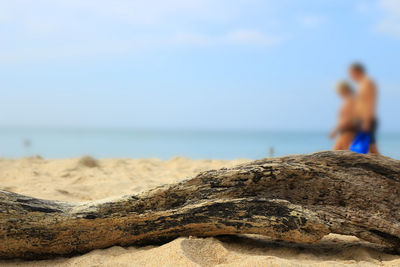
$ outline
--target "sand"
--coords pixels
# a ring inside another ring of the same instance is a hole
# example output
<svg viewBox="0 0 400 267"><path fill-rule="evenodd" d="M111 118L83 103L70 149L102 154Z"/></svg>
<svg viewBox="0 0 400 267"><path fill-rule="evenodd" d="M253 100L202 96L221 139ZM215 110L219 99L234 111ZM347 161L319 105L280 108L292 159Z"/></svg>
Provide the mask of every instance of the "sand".
<svg viewBox="0 0 400 267"><path fill-rule="evenodd" d="M132 247L123 248L117 246L106 249L96 250L80 256L39 261L0 261L0 266L400 266L400 255L385 254L381 247L360 240L355 237L330 234L315 244L289 244L275 241L259 236L235 236L212 238L179 238L162 246ZM213 160L192 160L178 157L167 161L156 159L115 159L93 160L89 158L81 159L45 160L38 157L32 157L14 160L0 159L0 188L19 193L40 198L75 202L93 200L135 193L166 183L172 183L194 175L203 170L234 166L248 160L240 159L231 161Z"/></svg>

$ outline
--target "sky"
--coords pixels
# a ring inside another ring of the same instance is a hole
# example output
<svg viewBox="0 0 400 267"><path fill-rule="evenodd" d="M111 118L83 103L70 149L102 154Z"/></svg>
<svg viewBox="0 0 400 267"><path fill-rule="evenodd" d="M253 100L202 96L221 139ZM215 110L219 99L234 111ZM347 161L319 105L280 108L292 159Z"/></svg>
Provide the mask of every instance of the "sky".
<svg viewBox="0 0 400 267"><path fill-rule="evenodd" d="M383 132L400 131L399 115L400 111L400 0L149 0L145 1L129 0L0 0L0 126L99 127L152 128L184 129L295 130L328 131L334 124L339 102L334 90L336 81L347 78L347 66L354 61L364 62L370 75L379 85L379 115Z"/></svg>

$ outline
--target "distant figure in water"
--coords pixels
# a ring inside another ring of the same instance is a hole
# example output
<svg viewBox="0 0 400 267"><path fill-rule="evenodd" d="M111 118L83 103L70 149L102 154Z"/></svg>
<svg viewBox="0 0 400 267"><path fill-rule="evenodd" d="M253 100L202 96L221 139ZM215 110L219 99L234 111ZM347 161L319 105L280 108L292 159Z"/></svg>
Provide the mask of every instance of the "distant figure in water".
<svg viewBox="0 0 400 267"><path fill-rule="evenodd" d="M271 146L269 149L269 155L270 157L274 157L275 152L274 147Z"/></svg>
<svg viewBox="0 0 400 267"><path fill-rule="evenodd" d="M31 141L29 139L25 139L24 141L23 139L23 145L27 150L31 145Z"/></svg>
<svg viewBox="0 0 400 267"><path fill-rule="evenodd" d="M379 154L378 149L376 143L376 133L378 122L376 114L377 90L377 86L371 78L367 76L364 66L359 63L353 63L349 68L349 74L352 79L358 84L358 87L355 99L355 114L354 121L356 128L357 132L364 132L370 134L370 141L369 152L373 154Z"/></svg>
<svg viewBox="0 0 400 267"><path fill-rule="evenodd" d="M348 150L356 135L354 122L355 110L355 101L354 92L351 85L344 81L340 81L337 86L337 94L341 97L343 101L341 107L339 111L337 125L332 131L330 135L330 139L337 137L334 145L333 150Z"/></svg>

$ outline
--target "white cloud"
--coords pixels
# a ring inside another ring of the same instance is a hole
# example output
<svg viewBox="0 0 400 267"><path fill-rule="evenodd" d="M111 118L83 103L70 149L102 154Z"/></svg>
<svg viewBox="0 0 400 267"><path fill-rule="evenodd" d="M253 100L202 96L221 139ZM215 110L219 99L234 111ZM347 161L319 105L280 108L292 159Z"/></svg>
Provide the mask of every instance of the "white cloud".
<svg viewBox="0 0 400 267"><path fill-rule="evenodd" d="M113 0L39 0L35 1L27 0L0 0L0 57L2 63L15 61L20 62L26 60L46 60L57 58L75 58L101 55L106 54L130 54L156 47L175 46L247 45L257 45L268 46L278 43L279 38L272 36L268 33L249 28L241 29L240 15L246 14L246 10L253 10L262 3L264 5L270 1L260 0L237 0L233 2L229 0Z"/></svg>
<svg viewBox="0 0 400 267"><path fill-rule="evenodd" d="M257 45L264 46L268 46L273 45L278 43L281 39L261 32L256 30L248 29L238 29L227 34L224 38L226 42L237 44Z"/></svg>
<svg viewBox="0 0 400 267"><path fill-rule="evenodd" d="M249 46L269 46L282 42L282 38L264 29L258 29L258 24L241 26L248 23L250 14L263 8L262 17L269 13L269 7L273 7L273 1L267 0L143 0L35 0L0 0L0 59L2 63L15 62L96 56L107 54L124 55L132 54L148 49L167 46L171 47L184 46L219 46L226 45ZM263 23L275 19L267 17Z"/></svg>
<svg viewBox="0 0 400 267"><path fill-rule="evenodd" d="M379 32L384 33L388 35L393 36L397 38L400 38L400 1L398 0L379 0L378 5L384 13L384 17L376 27L375 30Z"/></svg>
<svg viewBox="0 0 400 267"><path fill-rule="evenodd" d="M91 27L95 23L109 23L114 24L123 23L133 26L162 26L173 24L182 20L189 21L210 21L225 22L233 17L242 10L252 6L243 0L237 0L233 3L228 0L220 0L216 1L210 0L121 0L39 0L35 1L29 0L0 0L0 23L13 23L31 30L41 32L44 28L48 33L51 28L55 31Z"/></svg>
<svg viewBox="0 0 400 267"><path fill-rule="evenodd" d="M170 37L169 43L176 45L186 45L205 46L215 44L215 37L204 35L206 34L190 33L179 33Z"/></svg>
<svg viewBox="0 0 400 267"><path fill-rule="evenodd" d="M215 35L195 34L178 34L172 37L172 43L174 44L183 45L187 44L196 45L227 45L225 44L234 45L247 45L266 46L270 46L278 43L283 39L262 32L257 30L251 29L236 29L224 33Z"/></svg>
<svg viewBox="0 0 400 267"><path fill-rule="evenodd" d="M177 48L183 46L201 47L208 46L221 46L232 45L241 46L245 45L250 46L262 46L267 47L278 44L284 39L271 36L256 30L246 29L238 29L224 33L213 35L208 34L186 33L180 33L161 36L155 35L141 35L125 40L109 40L105 41L93 40L83 42L52 45L44 47L40 46L26 47L4 50L0 49L0 62L4 63L30 61L45 61L55 59L61 60L66 59L85 58L102 55L133 55L156 48L164 47Z"/></svg>
<svg viewBox="0 0 400 267"><path fill-rule="evenodd" d="M298 20L301 25L307 28L314 28L319 26L325 22L326 20L326 18L322 16L316 15L305 15L299 17Z"/></svg>

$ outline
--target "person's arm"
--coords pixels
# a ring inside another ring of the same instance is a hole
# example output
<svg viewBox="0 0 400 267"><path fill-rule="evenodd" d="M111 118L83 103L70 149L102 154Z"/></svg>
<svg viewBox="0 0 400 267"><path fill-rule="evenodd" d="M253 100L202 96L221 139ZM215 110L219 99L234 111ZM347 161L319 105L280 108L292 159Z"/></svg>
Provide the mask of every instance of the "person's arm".
<svg viewBox="0 0 400 267"><path fill-rule="evenodd" d="M334 139L336 137L340 130L339 126L341 118L341 111L343 108L342 106L338 113L338 117L336 125L330 133L329 136L330 139Z"/></svg>

